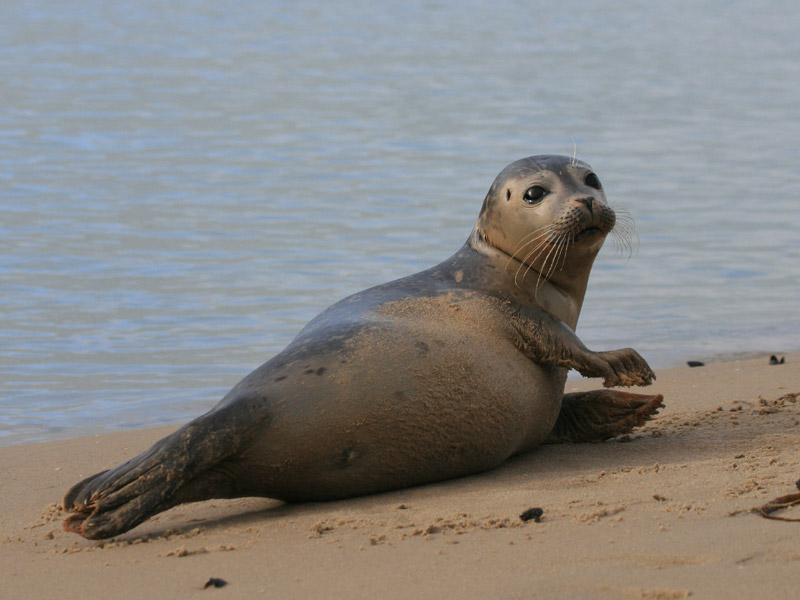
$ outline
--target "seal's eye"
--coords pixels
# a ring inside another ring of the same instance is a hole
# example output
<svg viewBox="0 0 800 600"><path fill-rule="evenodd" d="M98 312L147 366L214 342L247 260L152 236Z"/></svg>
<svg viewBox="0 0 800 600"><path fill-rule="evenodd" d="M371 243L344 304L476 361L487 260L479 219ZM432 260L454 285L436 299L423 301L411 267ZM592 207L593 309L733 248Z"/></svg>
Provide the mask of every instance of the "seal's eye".
<svg viewBox="0 0 800 600"><path fill-rule="evenodd" d="M602 187L599 179L595 173L591 172L586 175L584 182L586 185L595 189L600 190Z"/></svg>
<svg viewBox="0 0 800 600"><path fill-rule="evenodd" d="M539 185L534 185L526 190L523 198L526 203L531 205L538 204L547 195L548 191L543 187Z"/></svg>

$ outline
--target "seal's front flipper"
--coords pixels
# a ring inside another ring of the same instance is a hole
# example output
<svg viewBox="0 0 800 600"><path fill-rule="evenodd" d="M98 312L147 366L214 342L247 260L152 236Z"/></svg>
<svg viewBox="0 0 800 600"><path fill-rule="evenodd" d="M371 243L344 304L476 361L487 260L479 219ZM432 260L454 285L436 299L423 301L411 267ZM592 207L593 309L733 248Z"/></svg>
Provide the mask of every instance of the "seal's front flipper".
<svg viewBox="0 0 800 600"><path fill-rule="evenodd" d="M648 420L663 406L663 396L659 394L655 395L644 395L612 390L594 390L594 391L565 394L557 421L546 443L573 442L581 443L602 441L627 433Z"/></svg>
<svg viewBox="0 0 800 600"><path fill-rule="evenodd" d="M569 326L551 315L545 314L531 314L520 307L517 313L512 314L508 321L510 326L509 331L512 342L534 363L564 367L575 370L587 377L603 377L605 387L626 386L645 386L651 384L657 377L642 356L632 348L595 352L588 349Z"/></svg>
<svg viewBox="0 0 800 600"><path fill-rule="evenodd" d="M198 494L196 481L212 480L210 476L221 462L237 453L267 421L266 412L259 401L243 398L204 415L156 443L148 450L120 466L85 479L68 491L64 499L64 510L74 513L64 521L64 529L91 539L109 538L129 530L153 515L182 502L230 496L230 492L214 476L215 485L205 487L205 495Z"/></svg>

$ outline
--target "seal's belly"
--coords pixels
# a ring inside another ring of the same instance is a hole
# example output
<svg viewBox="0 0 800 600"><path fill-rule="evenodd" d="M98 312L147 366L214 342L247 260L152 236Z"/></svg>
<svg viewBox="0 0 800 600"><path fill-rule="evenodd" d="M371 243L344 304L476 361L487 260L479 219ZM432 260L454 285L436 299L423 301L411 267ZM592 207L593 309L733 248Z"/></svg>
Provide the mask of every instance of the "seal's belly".
<svg viewBox="0 0 800 600"><path fill-rule="evenodd" d="M268 371L261 392L274 399L272 425L246 454L271 458L256 476L264 482L266 495L287 499L321 499L357 495L459 476L491 468L515 453L540 443L550 432L558 414L563 390L563 372L532 364L511 343L494 333L491 328L454 326L434 319L392 319L364 326L342 344L331 344L332 351L326 351L325 340L318 340L277 371Z"/></svg>

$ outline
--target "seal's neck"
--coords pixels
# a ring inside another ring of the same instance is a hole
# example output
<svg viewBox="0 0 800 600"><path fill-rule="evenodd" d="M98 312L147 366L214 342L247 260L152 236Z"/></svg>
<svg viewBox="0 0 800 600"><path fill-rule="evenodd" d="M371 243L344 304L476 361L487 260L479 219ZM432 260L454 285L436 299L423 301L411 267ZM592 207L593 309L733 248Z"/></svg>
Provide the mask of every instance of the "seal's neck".
<svg viewBox="0 0 800 600"><path fill-rule="evenodd" d="M570 263L567 268L553 273L548 277L496 247L476 227L462 249L448 261L455 272L461 269L469 282L494 294L508 297L522 304L540 307L566 323L574 330L576 326L586 291L593 258L583 259L574 264Z"/></svg>

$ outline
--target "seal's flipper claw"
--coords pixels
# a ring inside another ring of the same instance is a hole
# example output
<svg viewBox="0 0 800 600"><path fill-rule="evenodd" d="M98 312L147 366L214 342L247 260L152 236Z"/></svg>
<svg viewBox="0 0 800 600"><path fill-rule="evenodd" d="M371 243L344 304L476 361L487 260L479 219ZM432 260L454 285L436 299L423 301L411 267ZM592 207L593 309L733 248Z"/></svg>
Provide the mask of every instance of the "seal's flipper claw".
<svg viewBox="0 0 800 600"><path fill-rule="evenodd" d="M606 351L594 353L594 362L599 362L600 368L595 372L582 373L591 376L599 375L604 378L603 386L608 387L624 386L625 387L650 385L657 377L642 356L631 347L618 350Z"/></svg>
<svg viewBox="0 0 800 600"><path fill-rule="evenodd" d="M74 509L78 506L77 499L81 492L89 486L91 482L106 473L108 471L103 471L82 480L67 491L64 497L62 503L64 510L69 511L76 510Z"/></svg>
<svg viewBox="0 0 800 600"><path fill-rule="evenodd" d="M653 395L644 395L612 390L594 390L594 391L566 394L563 399L560 413L554 428L546 442L550 443L569 442L598 442L628 433L648 420L663 406L663 396L659 394Z"/></svg>

